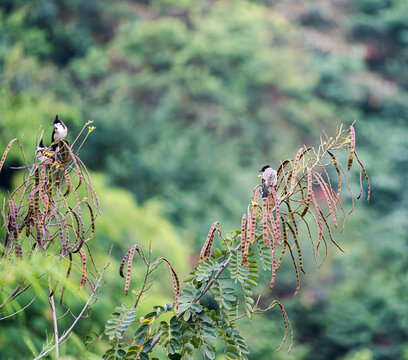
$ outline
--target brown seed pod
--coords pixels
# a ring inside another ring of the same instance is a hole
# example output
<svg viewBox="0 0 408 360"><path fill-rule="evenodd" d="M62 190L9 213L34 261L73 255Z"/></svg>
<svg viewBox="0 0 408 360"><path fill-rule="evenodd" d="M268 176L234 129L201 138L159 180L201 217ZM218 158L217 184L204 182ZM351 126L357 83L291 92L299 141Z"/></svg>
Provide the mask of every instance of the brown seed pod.
<svg viewBox="0 0 408 360"><path fill-rule="evenodd" d="M304 150L303 146L301 149L300 147L296 155L292 169L291 182L291 188L290 192L293 192L294 189L297 185L297 172L301 156L303 155Z"/></svg>
<svg viewBox="0 0 408 360"><path fill-rule="evenodd" d="M272 197L274 201L275 207L274 206L276 218L275 223L275 232L274 237L275 235L275 242L276 240L279 244L280 242L281 233L280 218L281 218L280 211L279 202L275 188L272 185L271 190Z"/></svg>
<svg viewBox="0 0 408 360"><path fill-rule="evenodd" d="M14 142L18 140L17 138L13 138L8 144L4 152L0 161L0 173L1 171L3 166L5 162L7 155L11 148Z"/></svg>
<svg viewBox="0 0 408 360"><path fill-rule="evenodd" d="M315 197L314 193L312 191L312 201L315 207L317 215L317 220L318 238L318 242L316 246L316 249L318 249L322 238L323 236L323 227L322 220L320 212L320 208ZM314 215L314 214L310 211L311 214Z"/></svg>
<svg viewBox="0 0 408 360"><path fill-rule="evenodd" d="M353 162L353 157L355 150L355 131L353 126L351 124L350 129L350 142L351 140L350 149L350 153L348 163L348 170L350 170Z"/></svg>
<svg viewBox="0 0 408 360"><path fill-rule="evenodd" d="M369 178L365 168L359 158L357 154L357 152L355 152L355 155L360 167L360 193L357 199L359 199L362 193L362 187L361 170L362 170L365 176L367 183L368 188L367 193L367 201L369 204L371 191L371 186Z"/></svg>
<svg viewBox="0 0 408 360"><path fill-rule="evenodd" d="M248 234L247 234L250 244L253 244L255 241L256 223L257 217L258 203L252 201L251 210L249 214L249 221Z"/></svg>
<svg viewBox="0 0 408 360"><path fill-rule="evenodd" d="M82 290L87 280L87 272L86 259L86 255L84 250L82 249L80 249L78 253L78 254L80 257L82 265L81 277L80 284L80 290Z"/></svg>
<svg viewBox="0 0 408 360"><path fill-rule="evenodd" d="M219 222L217 221L212 224L206 240L200 253L200 258L199 262L201 263L205 261L211 254L212 247L216 232Z"/></svg>
<svg viewBox="0 0 408 360"><path fill-rule="evenodd" d="M249 267L249 265L247 257L249 249L249 242L247 239L247 233L246 235L247 229L247 223L246 214L242 214L241 225L241 243L242 265Z"/></svg>
<svg viewBox="0 0 408 360"><path fill-rule="evenodd" d="M333 208L334 207L336 207L335 203L330 194L326 184L320 174L314 172L314 176L320 186L325 198L334 224L337 229L337 225L338 227L337 219L334 213Z"/></svg>
<svg viewBox="0 0 408 360"><path fill-rule="evenodd" d="M127 270L125 283L125 287L124 291L127 296L129 290L131 277L132 264L133 260L134 254L138 246L136 244L132 246L132 248L128 251L127 256L128 259L127 264ZM123 276L123 271L122 274Z"/></svg>
<svg viewBox="0 0 408 360"><path fill-rule="evenodd" d="M262 209L263 229L263 240L265 247L269 243L268 226L268 205L269 199L266 197L262 199L263 203L262 205Z"/></svg>
<svg viewBox="0 0 408 360"><path fill-rule="evenodd" d="M175 299L173 303L174 308L177 308L178 306L178 299L180 295L180 284L178 276L174 269L168 260L164 258L162 258L162 261L166 263L168 265L170 272L171 277L173 282L173 287L175 295Z"/></svg>

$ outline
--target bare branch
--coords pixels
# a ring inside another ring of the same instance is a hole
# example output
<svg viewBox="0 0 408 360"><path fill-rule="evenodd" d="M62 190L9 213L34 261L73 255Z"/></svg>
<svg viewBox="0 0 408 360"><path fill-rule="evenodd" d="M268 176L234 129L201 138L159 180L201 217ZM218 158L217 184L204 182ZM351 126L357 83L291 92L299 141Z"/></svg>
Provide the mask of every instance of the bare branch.
<svg viewBox="0 0 408 360"><path fill-rule="evenodd" d="M54 300L54 296L51 285L51 281L49 277L49 292L50 290L49 301L50 305L52 314L54 331L54 340L55 346L54 344L55 352L55 358L58 359L59 357L59 339L58 326L56 312L55 304Z"/></svg>

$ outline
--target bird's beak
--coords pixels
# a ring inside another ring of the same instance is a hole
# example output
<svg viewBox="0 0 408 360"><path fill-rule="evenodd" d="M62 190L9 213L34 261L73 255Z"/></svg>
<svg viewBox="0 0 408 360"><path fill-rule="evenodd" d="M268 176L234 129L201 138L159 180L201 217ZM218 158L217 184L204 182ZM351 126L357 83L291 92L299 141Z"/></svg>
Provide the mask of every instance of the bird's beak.
<svg viewBox="0 0 408 360"><path fill-rule="evenodd" d="M258 177L261 178L262 176L263 175L259 174Z"/></svg>

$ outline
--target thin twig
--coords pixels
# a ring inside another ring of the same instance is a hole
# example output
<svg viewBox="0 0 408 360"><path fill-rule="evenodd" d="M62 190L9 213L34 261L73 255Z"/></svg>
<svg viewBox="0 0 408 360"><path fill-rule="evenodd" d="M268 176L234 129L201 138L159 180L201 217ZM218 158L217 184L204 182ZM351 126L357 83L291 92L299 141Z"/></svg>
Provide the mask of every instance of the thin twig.
<svg viewBox="0 0 408 360"><path fill-rule="evenodd" d="M55 358L58 360L59 356L59 339L58 326L56 313L54 297L54 294L52 290L51 284L51 280L49 278L49 292L50 290L49 300L52 314L54 331L54 338Z"/></svg>
<svg viewBox="0 0 408 360"><path fill-rule="evenodd" d="M0 318L0 321L11 317L23 311L27 308L33 303L36 298L36 295L28 304L21 309L14 313L6 316L2 318Z"/></svg>
<svg viewBox="0 0 408 360"><path fill-rule="evenodd" d="M150 273L151 259L151 249L149 245L149 259L146 265L147 265L145 275L144 281L140 291L137 298L135 302L134 308L136 308L139 303L139 302L144 291L148 281L148 277Z"/></svg>

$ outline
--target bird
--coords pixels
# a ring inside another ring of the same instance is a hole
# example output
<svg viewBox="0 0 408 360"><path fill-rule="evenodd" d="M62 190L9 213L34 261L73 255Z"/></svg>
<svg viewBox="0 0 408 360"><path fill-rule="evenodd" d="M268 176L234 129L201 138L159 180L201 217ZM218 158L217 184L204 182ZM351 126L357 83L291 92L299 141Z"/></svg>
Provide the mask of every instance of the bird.
<svg viewBox="0 0 408 360"><path fill-rule="evenodd" d="M262 181L262 189L263 187L262 195L263 199L268 197L268 190L270 186L275 186L277 183L277 173L275 170L274 171L270 165L265 165L262 169L258 171L263 173L261 177Z"/></svg>
<svg viewBox="0 0 408 360"><path fill-rule="evenodd" d="M46 147L43 143L43 140L41 139L36 149L35 156L35 157L38 161L43 162L45 159L45 154Z"/></svg>
<svg viewBox="0 0 408 360"><path fill-rule="evenodd" d="M41 163L49 164L54 162L56 158L55 157L55 153L48 151L48 148L43 144L43 140L41 139L36 149L35 155L35 159Z"/></svg>
<svg viewBox="0 0 408 360"><path fill-rule="evenodd" d="M53 144L51 147L51 151L57 152L59 149L59 142L55 141L66 139L65 138L67 135L67 131L68 131L66 126L59 118L57 114L54 121L52 124L54 127L52 134L52 138L51 140Z"/></svg>

